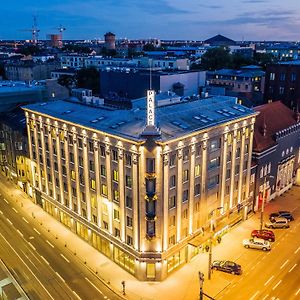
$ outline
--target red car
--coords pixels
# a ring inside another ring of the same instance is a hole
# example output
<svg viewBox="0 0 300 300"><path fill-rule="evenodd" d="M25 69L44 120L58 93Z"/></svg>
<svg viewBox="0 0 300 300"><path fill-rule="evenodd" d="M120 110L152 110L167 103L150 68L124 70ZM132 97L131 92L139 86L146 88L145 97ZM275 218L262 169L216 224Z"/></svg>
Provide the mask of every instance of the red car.
<svg viewBox="0 0 300 300"><path fill-rule="evenodd" d="M251 234L252 237L260 238L266 240L271 241L269 242L274 242L275 240L275 236L273 232L274 231L268 230L253 230Z"/></svg>

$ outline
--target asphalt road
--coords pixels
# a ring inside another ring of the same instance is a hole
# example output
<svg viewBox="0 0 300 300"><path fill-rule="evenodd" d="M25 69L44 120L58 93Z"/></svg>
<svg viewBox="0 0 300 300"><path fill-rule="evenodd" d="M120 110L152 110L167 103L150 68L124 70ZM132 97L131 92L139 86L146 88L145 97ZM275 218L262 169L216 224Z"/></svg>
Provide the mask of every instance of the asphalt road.
<svg viewBox="0 0 300 300"><path fill-rule="evenodd" d="M29 218L22 212L22 208L16 205L11 196L4 191L1 182L0 187L0 256L31 299L121 299L108 288L93 274L72 254L57 243L54 237L47 233L45 229L41 227L35 219Z"/></svg>
<svg viewBox="0 0 300 300"><path fill-rule="evenodd" d="M290 229L274 229L276 240L272 245L272 249L268 252L252 249L246 249L240 244L237 252L231 259L242 265L243 274L239 276L219 272L218 276L228 281L227 287L217 295L216 299L229 300L243 300L247 299L252 300L287 300L300 299L300 206L300 198L293 212L296 220L290 223ZM239 241L246 237L238 237Z"/></svg>

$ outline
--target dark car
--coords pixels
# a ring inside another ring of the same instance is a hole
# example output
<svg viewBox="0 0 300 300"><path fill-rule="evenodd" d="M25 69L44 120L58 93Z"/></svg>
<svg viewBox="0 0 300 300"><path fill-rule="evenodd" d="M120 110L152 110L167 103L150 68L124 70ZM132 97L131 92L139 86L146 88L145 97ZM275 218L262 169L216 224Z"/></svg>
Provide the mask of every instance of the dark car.
<svg viewBox="0 0 300 300"><path fill-rule="evenodd" d="M214 261L211 266L212 269L215 270L219 270L224 272L228 272L228 273L240 275L242 273L241 266L235 263L235 262L223 260L224 261Z"/></svg>
<svg viewBox="0 0 300 300"><path fill-rule="evenodd" d="M271 241L269 242L274 242L275 240L275 236L273 232L274 231L269 230L265 230L265 229L263 230L253 230L251 234L252 237L260 238L266 240Z"/></svg>
<svg viewBox="0 0 300 300"><path fill-rule="evenodd" d="M271 213L269 217L270 221L271 220L277 217L281 217L285 218L289 221L293 221L294 219L293 214L292 216L291 212L287 211L279 211L275 213Z"/></svg>

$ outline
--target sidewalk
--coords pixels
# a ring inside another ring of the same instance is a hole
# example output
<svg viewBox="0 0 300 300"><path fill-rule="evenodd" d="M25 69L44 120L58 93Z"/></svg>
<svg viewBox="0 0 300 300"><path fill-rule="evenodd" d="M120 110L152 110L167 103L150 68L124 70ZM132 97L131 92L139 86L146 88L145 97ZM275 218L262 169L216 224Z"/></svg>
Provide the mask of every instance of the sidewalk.
<svg viewBox="0 0 300 300"><path fill-rule="evenodd" d="M24 212L29 218L33 218L55 239L73 253L79 259L115 292L121 296L122 294L122 281L126 281L126 299L138 300L170 299L171 296L173 300L189 300L198 299L199 286L198 271L202 271L205 275L204 288L205 293L213 297L218 294L230 284L230 280L228 280L218 272L214 272L211 282L207 279L208 263L208 253L201 253L194 258L180 269L172 274L163 282L141 282L110 260L69 230L62 224L49 215L40 207L32 203L31 199L10 182L8 182L1 177L1 185L15 200L17 205L23 208ZM235 261L239 260L240 254L241 240L249 235L251 231L259 226L259 213L256 213L247 220L237 225L222 238L222 242L213 248L213 260L218 259L230 259ZM291 190L267 204L265 210L266 214L272 210L276 210L283 208L291 211L300 205L300 187L295 186Z"/></svg>

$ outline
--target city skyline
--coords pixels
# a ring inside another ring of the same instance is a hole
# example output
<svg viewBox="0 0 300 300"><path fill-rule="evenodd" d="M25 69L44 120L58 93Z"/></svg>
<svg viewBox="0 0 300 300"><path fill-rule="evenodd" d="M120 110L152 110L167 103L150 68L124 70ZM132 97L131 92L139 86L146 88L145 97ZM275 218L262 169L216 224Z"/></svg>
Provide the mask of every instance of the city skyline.
<svg viewBox="0 0 300 300"><path fill-rule="evenodd" d="M16 0L6 3L2 10L0 39L31 39L31 33L23 30L32 28L33 22L33 15L37 16L40 40L46 39L47 34L59 32L57 28L61 24L67 29L64 33L64 39L86 39L103 38L103 34L108 31L114 32L118 38L127 38L131 39L146 38L175 39L204 40L216 34L221 34L236 40L299 40L298 33L294 30L300 22L296 17L300 12L300 8L295 0L288 0L284 2L277 0L234 0L230 2L223 0L210 4L203 1L190 0L183 2L179 0L148 0L144 1L130 0L119 0L117 7L114 1L108 0L87 0L83 2L76 0L68 0L61 3L57 0L51 2L32 0L29 5L20 0Z"/></svg>

